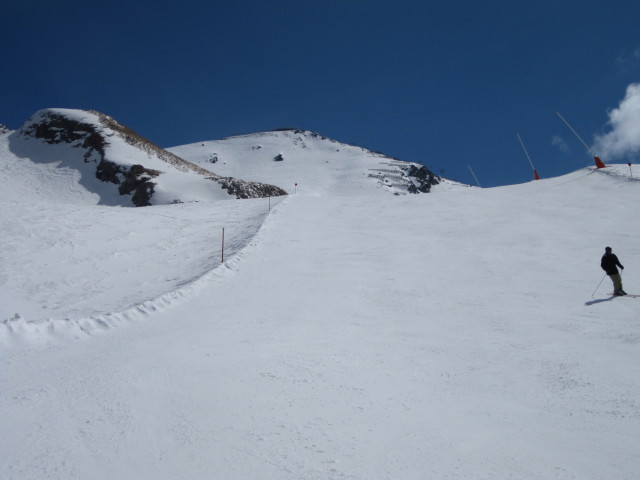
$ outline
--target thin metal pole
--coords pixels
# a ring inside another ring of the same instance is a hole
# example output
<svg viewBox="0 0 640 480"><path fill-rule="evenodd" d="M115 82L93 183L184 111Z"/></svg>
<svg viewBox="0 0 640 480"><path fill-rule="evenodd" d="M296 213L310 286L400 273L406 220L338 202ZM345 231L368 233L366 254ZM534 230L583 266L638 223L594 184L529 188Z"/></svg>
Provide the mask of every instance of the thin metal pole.
<svg viewBox="0 0 640 480"><path fill-rule="evenodd" d="M532 168L532 170L536 171L535 170L535 168L528 153L522 140L519 133L517 133L517 137L521 145Z"/></svg>
<svg viewBox="0 0 640 480"><path fill-rule="evenodd" d="M582 143L590 154L595 156L596 155L592 150L580 136L568 122L559 112L556 112L557 114L560 118L575 135Z"/></svg>
<svg viewBox="0 0 640 480"><path fill-rule="evenodd" d="M606 276L607 274L605 273L598 285L592 294L592 296L593 298L596 292L600 286L602 282Z"/></svg>
<svg viewBox="0 0 640 480"><path fill-rule="evenodd" d="M222 229L222 239L221 256L221 263L224 263L224 226Z"/></svg>
<svg viewBox="0 0 640 480"><path fill-rule="evenodd" d="M467 165L471 173L479 187L482 188L479 181L478 180L474 172L470 166L469 164Z"/></svg>

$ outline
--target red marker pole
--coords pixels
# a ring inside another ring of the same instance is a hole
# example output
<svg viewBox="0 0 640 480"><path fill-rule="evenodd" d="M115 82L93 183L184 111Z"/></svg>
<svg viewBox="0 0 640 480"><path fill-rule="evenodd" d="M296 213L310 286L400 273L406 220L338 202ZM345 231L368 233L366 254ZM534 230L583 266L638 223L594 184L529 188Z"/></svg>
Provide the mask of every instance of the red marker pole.
<svg viewBox="0 0 640 480"><path fill-rule="evenodd" d="M632 171L632 166L631 162L628 162L628 165L630 169L630 178L633 178Z"/></svg>

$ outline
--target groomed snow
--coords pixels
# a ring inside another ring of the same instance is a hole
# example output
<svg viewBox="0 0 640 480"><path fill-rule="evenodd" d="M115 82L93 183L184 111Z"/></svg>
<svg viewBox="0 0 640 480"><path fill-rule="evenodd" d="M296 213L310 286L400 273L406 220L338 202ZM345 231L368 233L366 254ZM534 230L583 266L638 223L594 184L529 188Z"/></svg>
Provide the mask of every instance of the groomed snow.
<svg viewBox="0 0 640 480"><path fill-rule="evenodd" d="M623 282L628 293L640 293L638 183L624 164L598 171L588 168L557 178L493 189L460 188L444 183L431 194L395 196L364 180L353 190L350 174L340 175L340 164L332 166L329 181L318 167L293 171L282 182L299 181L300 189L270 209L266 200L212 202L131 209L93 205L81 200L81 188L70 188L64 203L33 192L25 182L58 182L36 165L29 176L13 175L16 158L0 150L3 177L0 274L1 318L0 432L0 477L8 479L206 479L603 479L636 479L640 468L640 391L638 357L640 342L640 298L610 298L610 279L603 279L598 260L609 244L625 266ZM220 266L220 231L223 227L230 247L226 263ZM278 184L273 179L238 177Z"/></svg>

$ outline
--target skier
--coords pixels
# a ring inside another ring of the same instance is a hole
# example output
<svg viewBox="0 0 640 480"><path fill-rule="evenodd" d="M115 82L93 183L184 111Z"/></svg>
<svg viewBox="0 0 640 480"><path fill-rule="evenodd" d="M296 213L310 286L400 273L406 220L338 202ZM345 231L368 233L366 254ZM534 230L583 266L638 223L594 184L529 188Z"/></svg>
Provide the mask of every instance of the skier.
<svg viewBox="0 0 640 480"><path fill-rule="evenodd" d="M601 263L601 267L612 280L614 288L613 294L617 296L623 295L627 295L622 288L622 284L621 277L617 268L625 269L620 263L616 255L612 253L611 247L607 246L605 249L605 253L602 258Z"/></svg>

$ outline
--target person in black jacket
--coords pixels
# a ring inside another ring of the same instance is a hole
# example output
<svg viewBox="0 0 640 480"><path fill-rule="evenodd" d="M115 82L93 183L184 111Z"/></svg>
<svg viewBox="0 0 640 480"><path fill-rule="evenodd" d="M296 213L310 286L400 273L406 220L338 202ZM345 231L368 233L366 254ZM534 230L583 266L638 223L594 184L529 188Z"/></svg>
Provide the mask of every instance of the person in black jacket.
<svg viewBox="0 0 640 480"><path fill-rule="evenodd" d="M618 258L612 251L611 247L605 247L605 253L602 258L601 263L601 267L612 280L614 288L614 295L618 296L621 295L626 295L622 287L621 277L617 268L625 269L620 263Z"/></svg>

